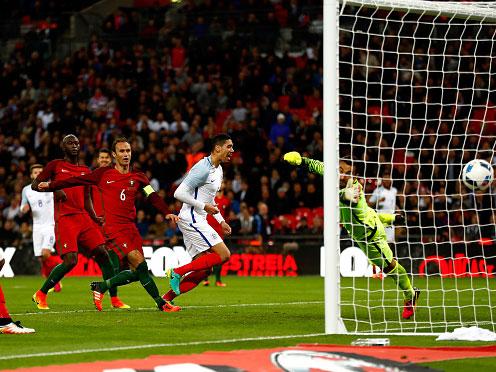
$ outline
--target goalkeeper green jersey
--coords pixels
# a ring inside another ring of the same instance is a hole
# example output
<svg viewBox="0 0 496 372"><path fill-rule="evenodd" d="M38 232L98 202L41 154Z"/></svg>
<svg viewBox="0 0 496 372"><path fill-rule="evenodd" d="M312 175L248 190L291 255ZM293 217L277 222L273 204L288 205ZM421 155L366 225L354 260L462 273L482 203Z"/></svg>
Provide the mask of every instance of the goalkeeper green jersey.
<svg viewBox="0 0 496 372"><path fill-rule="evenodd" d="M386 240L384 225L391 225L394 220L394 214L379 214L367 205L362 185L356 179L353 185L358 185L360 189L360 193L358 201L356 204L344 199L344 189L339 190L340 212L340 221L353 239L358 242L365 242L373 240L382 239ZM320 161L304 157L302 157L302 161L307 167L310 172L323 175L324 171L324 163Z"/></svg>

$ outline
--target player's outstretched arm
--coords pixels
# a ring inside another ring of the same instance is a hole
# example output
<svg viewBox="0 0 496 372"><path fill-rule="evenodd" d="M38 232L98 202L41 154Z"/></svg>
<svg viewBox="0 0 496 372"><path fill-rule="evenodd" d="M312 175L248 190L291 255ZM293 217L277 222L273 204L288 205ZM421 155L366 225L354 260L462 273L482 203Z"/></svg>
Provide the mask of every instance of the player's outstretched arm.
<svg viewBox="0 0 496 372"><path fill-rule="evenodd" d="M153 188L150 184L148 184L142 189L145 196L146 196L148 201L159 211L165 216L169 216L169 210L167 205L164 201ZM143 177L145 177L144 174Z"/></svg>
<svg viewBox="0 0 496 372"><path fill-rule="evenodd" d="M59 190L66 188L74 187L78 186L97 185L99 182L102 176L111 167L103 167L97 169L90 173L83 175L69 178L65 180L54 181L48 182L40 182L38 185L37 191L42 191L47 192Z"/></svg>
<svg viewBox="0 0 496 372"><path fill-rule="evenodd" d="M31 186L32 190L39 191L40 191L39 186L40 183L48 181L52 176L55 169L56 164L59 160L53 160L48 163L38 175L36 179L32 182Z"/></svg>
<svg viewBox="0 0 496 372"><path fill-rule="evenodd" d="M309 172L321 175L323 175L324 171L324 163L321 161L301 156L297 151L287 152L283 157L284 161L288 162L289 164L299 166L302 164L308 167Z"/></svg>

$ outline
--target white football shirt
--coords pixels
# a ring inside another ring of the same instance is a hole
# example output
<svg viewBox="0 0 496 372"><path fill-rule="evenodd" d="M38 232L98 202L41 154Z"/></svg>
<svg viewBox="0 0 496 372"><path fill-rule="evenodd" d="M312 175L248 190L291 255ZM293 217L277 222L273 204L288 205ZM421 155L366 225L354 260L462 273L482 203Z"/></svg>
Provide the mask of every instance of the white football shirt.
<svg viewBox="0 0 496 372"><path fill-rule="evenodd" d="M214 199L218 190L220 190L223 179L223 170L221 165L216 167L212 164L210 155L209 157L205 157L194 165L182 182L190 189L190 196L194 199L204 203L214 204ZM184 202L179 215L180 218L193 223L197 222L200 220L206 220L207 212L198 209Z"/></svg>
<svg viewBox="0 0 496 372"><path fill-rule="evenodd" d="M33 225L54 225L54 207L53 192L41 192L35 191L31 189L31 185L28 185L23 188L22 192L21 209L28 203L32 211L33 221Z"/></svg>

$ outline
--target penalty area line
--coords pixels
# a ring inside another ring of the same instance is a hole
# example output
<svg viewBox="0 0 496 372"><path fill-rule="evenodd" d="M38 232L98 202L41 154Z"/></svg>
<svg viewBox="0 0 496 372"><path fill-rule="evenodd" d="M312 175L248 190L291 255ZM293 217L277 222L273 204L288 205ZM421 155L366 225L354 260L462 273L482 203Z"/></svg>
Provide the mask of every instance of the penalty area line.
<svg viewBox="0 0 496 372"><path fill-rule="evenodd" d="M107 352L129 350L145 349L154 348L169 347L188 346L203 345L222 344L269 340L276 340L296 338L308 338L312 337L325 336L327 333L315 333L311 334L290 335L274 336L270 336L252 337L235 339L213 340L197 341L177 343L164 343L154 344L136 345L91 349L72 350L53 352L26 354L0 356L0 360L25 359L30 358L55 356L69 355L102 352Z"/></svg>
<svg viewBox="0 0 496 372"><path fill-rule="evenodd" d="M302 301L300 302L289 302L267 303L236 304L205 305L199 305L183 306L183 310L196 309L220 308L241 307L251 307L274 306L285 306L290 305L290 306L322 304L325 302L321 301ZM10 314L13 316L38 315L55 315L66 314L89 313L95 313L99 311L92 309L81 309L79 310L55 311L40 311L36 312L16 313ZM110 309L103 312L113 312L136 311L148 311L156 310L158 309L149 307L147 308L139 308L132 308L128 310Z"/></svg>

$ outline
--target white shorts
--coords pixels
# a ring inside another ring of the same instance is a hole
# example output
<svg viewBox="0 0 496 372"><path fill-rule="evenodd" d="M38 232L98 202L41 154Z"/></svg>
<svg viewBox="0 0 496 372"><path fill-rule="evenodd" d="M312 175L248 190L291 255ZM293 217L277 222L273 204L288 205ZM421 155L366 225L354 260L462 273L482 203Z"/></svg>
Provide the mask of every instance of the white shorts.
<svg viewBox="0 0 496 372"><path fill-rule="evenodd" d="M189 255L193 258L200 253L208 250L218 244L223 242L222 238L219 235L208 223L206 220L194 223L182 220L178 220L178 226L182 233L185 247Z"/></svg>
<svg viewBox="0 0 496 372"><path fill-rule="evenodd" d="M54 225L33 225L33 245L34 255L38 257L42 255L42 249L49 249L53 252L54 250L53 245L54 247L55 240Z"/></svg>

